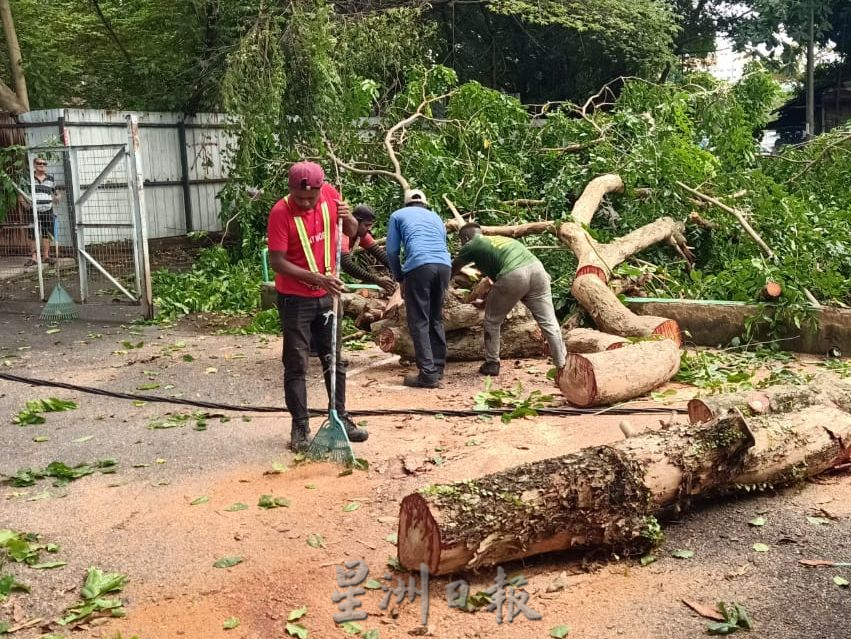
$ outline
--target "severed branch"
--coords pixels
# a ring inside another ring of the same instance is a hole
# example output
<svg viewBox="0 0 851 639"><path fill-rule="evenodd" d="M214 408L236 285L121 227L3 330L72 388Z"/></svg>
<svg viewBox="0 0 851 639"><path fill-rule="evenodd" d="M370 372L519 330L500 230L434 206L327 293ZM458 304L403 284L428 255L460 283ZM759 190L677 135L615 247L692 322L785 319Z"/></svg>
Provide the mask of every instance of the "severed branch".
<svg viewBox="0 0 851 639"><path fill-rule="evenodd" d="M847 134L826 145L816 157L811 160L799 171L794 175L785 181L784 184L793 183L809 171L830 151L835 147L845 142L851 141L851 134Z"/></svg>
<svg viewBox="0 0 851 639"><path fill-rule="evenodd" d="M544 152L567 153L577 153L594 146L604 141L605 138L600 137L590 141L582 143L576 143L560 147L546 147L539 149Z"/></svg>
<svg viewBox="0 0 851 639"><path fill-rule="evenodd" d="M514 199L516 200L511 200L500 202L501 205L511 207L529 207L544 206L546 203L546 201L542 199Z"/></svg>
<svg viewBox="0 0 851 639"><path fill-rule="evenodd" d="M390 171L385 169L363 168L343 161L335 154L329 141L324 139L325 145L332 160L339 166L351 172L363 175L373 175L387 177L397 182L403 191L410 189L410 182L402 175L401 166L394 145L395 135L420 118L429 118L423 112L426 107L432 103L447 98L456 92L454 90L443 94L424 99L412 114L393 125L386 131L383 144L394 170Z"/></svg>
<svg viewBox="0 0 851 639"><path fill-rule="evenodd" d="M762 238L750 225L740 211L729 206L717 199L694 189L677 180L676 184L685 190L699 198L712 204L731 214L735 217L742 227L752 238L757 244L766 256L770 258L774 258L774 253L770 247L766 244Z"/></svg>
<svg viewBox="0 0 851 639"><path fill-rule="evenodd" d="M768 258L772 258L776 255L756 231L749 224L740 211L728 206L719 200L691 188L679 181L675 181L677 185L696 196L712 204L733 215L744 229L754 240L763 252ZM822 306L809 289L803 288L803 293L811 305L816 308L820 308Z"/></svg>
<svg viewBox="0 0 851 639"><path fill-rule="evenodd" d="M456 231L466 224L467 224L467 220L462 216L453 202L449 199L448 195L444 193L442 196L452 214L454 219L451 221L446 223L446 227L447 231Z"/></svg>

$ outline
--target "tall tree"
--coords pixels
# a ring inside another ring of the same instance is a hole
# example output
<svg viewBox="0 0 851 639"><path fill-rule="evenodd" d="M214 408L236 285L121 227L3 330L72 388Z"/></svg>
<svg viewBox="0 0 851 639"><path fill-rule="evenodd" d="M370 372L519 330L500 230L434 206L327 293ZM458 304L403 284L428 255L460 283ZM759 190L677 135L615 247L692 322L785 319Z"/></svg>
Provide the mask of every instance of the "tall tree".
<svg viewBox="0 0 851 639"><path fill-rule="evenodd" d="M806 109L808 134L814 133L814 86L815 48L832 46L837 28L848 11L847 0L747 0L745 13L727 20L730 33L739 50L749 46L764 45L771 56L779 58L787 63L796 63L803 56L806 61Z"/></svg>
<svg viewBox="0 0 851 639"><path fill-rule="evenodd" d="M11 8L9 0L0 0L0 20L2 20L8 56L10 74L11 74L14 91L0 80L0 108L5 110L15 115L29 110L29 99L21 52Z"/></svg>

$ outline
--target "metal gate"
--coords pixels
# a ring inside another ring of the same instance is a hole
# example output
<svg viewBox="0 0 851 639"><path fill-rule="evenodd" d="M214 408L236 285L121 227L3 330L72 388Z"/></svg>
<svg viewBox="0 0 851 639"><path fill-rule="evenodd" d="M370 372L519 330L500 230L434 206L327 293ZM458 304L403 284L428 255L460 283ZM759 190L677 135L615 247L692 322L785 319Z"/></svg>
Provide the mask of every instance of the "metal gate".
<svg viewBox="0 0 851 639"><path fill-rule="evenodd" d="M37 264L17 279L16 299L26 299L28 292L37 293L39 300L46 300L57 281L80 303L92 305L121 303L139 305L143 316L149 319L153 317L153 310L144 195L137 121L129 115L127 144L31 147L27 149L27 165L29 169L29 193L22 192L21 197L38 204L28 206L29 238L47 238L33 244ZM36 189L39 182L35 176L36 161L46 162L47 173L53 185L49 200L45 189ZM0 291L11 288L6 280L1 280ZM38 190L42 190L40 207ZM46 247L49 255L43 254Z"/></svg>

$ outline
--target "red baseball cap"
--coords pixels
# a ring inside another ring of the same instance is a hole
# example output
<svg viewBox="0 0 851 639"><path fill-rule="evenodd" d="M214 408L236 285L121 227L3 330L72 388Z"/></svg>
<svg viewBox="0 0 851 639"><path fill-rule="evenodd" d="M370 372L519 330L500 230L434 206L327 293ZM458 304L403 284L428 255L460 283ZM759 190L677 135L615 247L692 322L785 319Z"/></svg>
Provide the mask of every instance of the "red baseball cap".
<svg viewBox="0 0 851 639"><path fill-rule="evenodd" d="M304 161L294 164L289 171L289 189L302 189L307 190L320 189L324 181L324 172L321 166L313 162Z"/></svg>

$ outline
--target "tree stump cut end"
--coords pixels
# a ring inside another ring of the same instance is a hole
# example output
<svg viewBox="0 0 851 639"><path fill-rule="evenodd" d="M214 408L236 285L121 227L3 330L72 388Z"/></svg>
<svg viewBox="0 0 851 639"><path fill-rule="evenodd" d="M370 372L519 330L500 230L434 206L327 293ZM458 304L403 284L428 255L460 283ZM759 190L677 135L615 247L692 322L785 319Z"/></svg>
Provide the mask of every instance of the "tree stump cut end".
<svg viewBox="0 0 851 639"><path fill-rule="evenodd" d="M592 265L585 265L578 268L575 274L575 279L585 275L594 275L602 281L602 282L607 283L608 279L606 272L600 267Z"/></svg>
<svg viewBox="0 0 851 639"><path fill-rule="evenodd" d="M432 514L428 504L422 496L416 493L412 493L404 498L400 506L399 526L397 536L398 550L398 558L401 565L408 570L418 570L421 563L427 564L431 574L437 574L441 555L441 538L440 529Z"/></svg>
<svg viewBox="0 0 851 639"><path fill-rule="evenodd" d="M580 407L585 407L593 405L597 397L597 383L593 366L587 358L577 353L568 353L565 371L562 377L565 383L561 387L562 392L570 403Z"/></svg>
<svg viewBox="0 0 851 639"><path fill-rule="evenodd" d="M678 348L682 346L682 334L676 321L672 320L666 320L658 325L653 331L652 334L672 340L676 344Z"/></svg>
<svg viewBox="0 0 851 639"><path fill-rule="evenodd" d="M380 349L384 352L392 352L396 343L396 336L392 328L386 327L379 331L376 341Z"/></svg>
<svg viewBox="0 0 851 639"><path fill-rule="evenodd" d="M712 410L703 400L695 398L688 402L687 407L690 424L698 424L707 422L714 417L714 413Z"/></svg>

